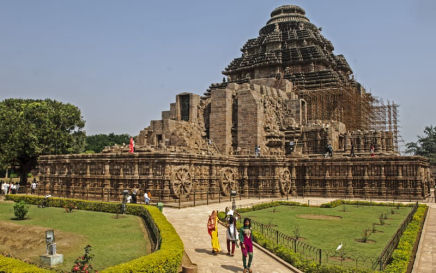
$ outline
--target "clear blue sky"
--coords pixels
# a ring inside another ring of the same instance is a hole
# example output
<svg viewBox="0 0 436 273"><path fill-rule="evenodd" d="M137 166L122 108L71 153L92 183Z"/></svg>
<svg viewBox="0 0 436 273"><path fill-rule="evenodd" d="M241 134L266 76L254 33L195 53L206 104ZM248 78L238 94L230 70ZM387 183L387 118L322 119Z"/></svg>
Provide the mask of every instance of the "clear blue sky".
<svg viewBox="0 0 436 273"><path fill-rule="evenodd" d="M357 78L372 94L399 102L402 134L406 142L416 140L416 135L421 134L426 125L436 125L435 89L436 39L436 0L368 0L364 1L330 0L285 1L281 0L160 1L130 0L123 1L99 0L0 0L0 100L11 97L36 98L52 98L77 105L81 109L86 122L86 130L88 134L115 132L135 135L153 119L160 119L160 111L169 109L169 103L173 102L177 93L187 91L202 94L211 83L222 81L221 72L233 58L240 56L240 49L247 39L256 37L260 28L264 26L274 8L283 4L298 4L304 8L310 20L323 29L323 35L335 45L335 54L345 54Z"/></svg>

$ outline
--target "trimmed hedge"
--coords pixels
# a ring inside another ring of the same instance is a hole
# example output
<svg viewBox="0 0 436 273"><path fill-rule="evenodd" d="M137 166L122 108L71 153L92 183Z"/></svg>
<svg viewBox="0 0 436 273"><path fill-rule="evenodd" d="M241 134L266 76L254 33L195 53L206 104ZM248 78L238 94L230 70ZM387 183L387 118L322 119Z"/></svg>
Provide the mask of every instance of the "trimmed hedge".
<svg viewBox="0 0 436 273"><path fill-rule="evenodd" d="M184 248L183 243L173 227L167 220L165 216L155 206L147 206L136 204L127 204L126 209L126 213L142 217L151 217L158 228L161 238L160 249L148 255L135 259L131 261L107 268L101 271L106 273L125 272L133 273L138 272L155 273L153 272L170 273L176 273L180 269ZM48 206L57 207L63 207L68 203L73 203L78 209L114 213L119 213L121 210L121 204L117 203L102 202L73 199L50 197L48 200ZM27 203L37 205L41 203L44 197L27 195L7 195L5 199L9 200L18 201L22 200Z"/></svg>
<svg viewBox="0 0 436 273"><path fill-rule="evenodd" d="M48 270L40 268L34 265L28 264L20 260L12 258L6 257L0 255L0 272L17 273L53 273L53 271Z"/></svg>
<svg viewBox="0 0 436 273"><path fill-rule="evenodd" d="M428 207L424 205L420 205L414 215L412 220L407 227L400 239L399 243L397 247L394 251L392 257L392 261L388 265L383 272L392 273L404 273L408 271L409 264L415 262L412 260L414 252L414 247L421 232L427 211Z"/></svg>
<svg viewBox="0 0 436 273"><path fill-rule="evenodd" d="M282 206L302 206L306 207L309 205L297 202L287 201L272 201L274 202L263 203L255 205L254 205L251 207L237 209L237 212L240 213L244 213L252 211L260 210L273 207L284 205Z"/></svg>
<svg viewBox="0 0 436 273"><path fill-rule="evenodd" d="M364 201L357 201L339 200L336 200L326 203L320 205L321 208L334 208L341 205L352 205L371 206L386 206L390 207L394 206L405 207L410 207L414 205L414 204L391 203L374 202Z"/></svg>

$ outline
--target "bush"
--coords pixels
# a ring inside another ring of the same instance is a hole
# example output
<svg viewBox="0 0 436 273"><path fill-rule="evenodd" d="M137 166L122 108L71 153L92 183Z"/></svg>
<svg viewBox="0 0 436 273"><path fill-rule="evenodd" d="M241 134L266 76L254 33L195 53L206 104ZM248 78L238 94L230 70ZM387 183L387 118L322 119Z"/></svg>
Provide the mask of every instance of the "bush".
<svg viewBox="0 0 436 273"><path fill-rule="evenodd" d="M83 249L85 250L85 254L82 256L77 258L74 263L73 267L71 271L73 273L91 273L96 272L93 268L91 262L94 256L91 252L91 247L92 246L88 245Z"/></svg>
<svg viewBox="0 0 436 273"><path fill-rule="evenodd" d="M126 213L129 214L139 216L146 219L151 219L157 227L159 232L161 241L157 243L161 246L158 250L148 255L140 257L131 261L104 269L102 272L113 273L133 273L137 272L146 273L176 273L181 265L181 262L184 249L183 243L173 227L167 220L157 207L137 204L127 204ZM119 213L122 204L115 203L91 201L73 199L50 197L47 201L48 206L63 208L68 202L73 203L78 209L85 210L98 211L112 213ZM44 197L16 194L18 195L9 195L5 198L18 202L23 201L29 204L39 204Z"/></svg>
<svg viewBox="0 0 436 273"><path fill-rule="evenodd" d="M297 202L285 201L275 201L271 202L254 205L252 207L237 209L238 213L243 213L253 211L260 210L273 207L280 206L303 206L307 207L307 204L302 204Z"/></svg>
<svg viewBox="0 0 436 273"><path fill-rule="evenodd" d="M362 233L362 235L361 242L366 243L368 241L370 234L370 229L364 229Z"/></svg>
<svg viewBox="0 0 436 273"><path fill-rule="evenodd" d="M17 273L53 273L53 271L48 270L40 268L34 265L31 265L17 259L6 257L0 255L0 272Z"/></svg>
<svg viewBox="0 0 436 273"><path fill-rule="evenodd" d="M383 272L390 273L401 273L406 272L408 268L410 263L413 263L413 254L414 247L418 242L418 238L422 229L424 222L426 213L428 208L424 205L420 205L414 215L412 221L408 225L406 229L401 237L397 247L394 251L392 257L392 261L387 266Z"/></svg>
<svg viewBox="0 0 436 273"><path fill-rule="evenodd" d="M217 215L218 219L222 221L225 221L226 215L226 213L222 211L219 211Z"/></svg>
<svg viewBox="0 0 436 273"><path fill-rule="evenodd" d="M22 220L25 218L27 214L29 209L29 205L28 205L23 201L19 201L21 202L15 203L14 208L14 213L16 217L18 220Z"/></svg>
<svg viewBox="0 0 436 273"><path fill-rule="evenodd" d="M379 221L380 225L384 225L385 223L384 218L382 213L379 217Z"/></svg>
<svg viewBox="0 0 436 273"><path fill-rule="evenodd" d="M385 206L390 207L395 206L399 209L401 207L410 207L414 205L414 204L391 203L381 203L377 202L361 201L355 201L339 200L335 200L330 202L320 205L321 208L334 208L338 206L346 204L348 205L352 205L371 206Z"/></svg>

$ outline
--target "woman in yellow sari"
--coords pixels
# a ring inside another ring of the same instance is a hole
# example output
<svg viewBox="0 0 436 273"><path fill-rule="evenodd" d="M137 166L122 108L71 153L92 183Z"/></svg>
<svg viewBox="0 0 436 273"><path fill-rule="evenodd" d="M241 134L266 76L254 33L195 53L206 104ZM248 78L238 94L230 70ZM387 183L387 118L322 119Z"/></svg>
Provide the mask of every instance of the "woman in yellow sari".
<svg viewBox="0 0 436 273"><path fill-rule="evenodd" d="M211 236L212 252L214 255L218 254L221 250L218 237L218 222L217 211L214 210L210 216L209 217L207 225L209 235Z"/></svg>

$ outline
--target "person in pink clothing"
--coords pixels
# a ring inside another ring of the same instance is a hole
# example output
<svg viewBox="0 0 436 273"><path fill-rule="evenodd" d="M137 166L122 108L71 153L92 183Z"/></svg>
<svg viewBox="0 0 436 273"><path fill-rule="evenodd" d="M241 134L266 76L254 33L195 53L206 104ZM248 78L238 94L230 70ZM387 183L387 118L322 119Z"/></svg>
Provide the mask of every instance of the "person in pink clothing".
<svg viewBox="0 0 436 273"><path fill-rule="evenodd" d="M243 223L244 223L243 227L240 228L239 233L239 238L242 252L242 256L244 269L243 273L248 273L246 272L252 273L251 265L253 258L253 245L252 238L251 221L249 218L245 218ZM248 261L248 265L247 262L247 256L249 257Z"/></svg>

